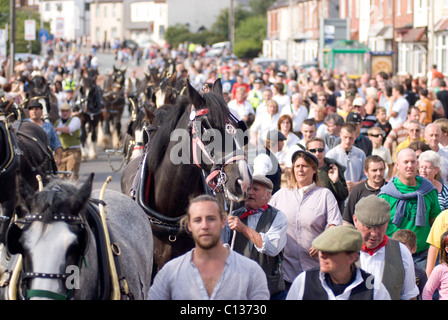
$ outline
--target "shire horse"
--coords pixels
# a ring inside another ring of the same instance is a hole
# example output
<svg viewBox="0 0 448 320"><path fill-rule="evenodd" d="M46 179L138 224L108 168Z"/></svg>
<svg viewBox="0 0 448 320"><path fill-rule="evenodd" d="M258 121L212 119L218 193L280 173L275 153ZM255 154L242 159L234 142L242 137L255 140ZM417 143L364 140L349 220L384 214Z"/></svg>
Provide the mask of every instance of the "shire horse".
<svg viewBox="0 0 448 320"><path fill-rule="evenodd" d="M5 242L6 231L12 219L15 214L20 215L24 212L24 208L29 201L29 197L38 189L38 182L36 179L36 174L42 176L42 184L48 184L57 169L52 152L48 146L48 138L44 130L39 126L31 122L16 120L12 125L7 120L15 114L4 110L4 103L0 107L0 203L2 204L3 214L0 220L0 270L5 266L3 245Z"/></svg>
<svg viewBox="0 0 448 320"><path fill-rule="evenodd" d="M114 148L118 149L121 141L121 119L125 105L125 79L126 68L122 70L118 69L114 66L114 71L104 83L105 87L103 97L104 105L102 123L103 135L104 135L102 143L103 147L110 147L110 143Z"/></svg>
<svg viewBox="0 0 448 320"><path fill-rule="evenodd" d="M25 103L25 107L31 103L32 101L37 100L42 104L43 108L43 114L44 120L49 121L53 124L59 119L59 115L58 102L56 96L51 92L50 88L50 84L44 77L40 75L35 75L28 83L27 94L27 98Z"/></svg>
<svg viewBox="0 0 448 320"><path fill-rule="evenodd" d="M155 119L154 123L159 124L158 128L151 133L151 140L144 156L131 161L122 174L122 192L134 198L147 214L152 224L154 239L154 251L155 271L163 266L167 261L184 253L194 247L193 239L180 226L180 220L185 215L190 198L207 193L218 196L225 207L232 203L244 201L248 196L252 178L243 147L247 141L247 127L232 116L223 98L221 82L217 79L212 90L202 96L187 82L186 95L179 98L176 105L164 106L161 119Z"/></svg>
<svg viewBox="0 0 448 320"><path fill-rule="evenodd" d="M81 80L79 85L75 91L75 111L79 112L78 116L81 121L81 133L80 137L82 150L83 159L97 159L97 152L96 148L98 140L98 126L102 118L102 109L103 105L101 88L96 84L98 73L96 69L89 68L84 70L83 71Z"/></svg>
<svg viewBox="0 0 448 320"><path fill-rule="evenodd" d="M34 194L27 214L19 218L9 227L7 235L7 248L13 256L11 270L11 279L19 279L10 283L8 293L3 295L4 299L100 300L144 300L151 282L152 266L152 233L150 224L144 211L132 200L119 192L105 189L106 183L101 190L92 190L93 174L88 178L80 187L71 182L56 180ZM105 214L105 207L107 207L107 220Z"/></svg>

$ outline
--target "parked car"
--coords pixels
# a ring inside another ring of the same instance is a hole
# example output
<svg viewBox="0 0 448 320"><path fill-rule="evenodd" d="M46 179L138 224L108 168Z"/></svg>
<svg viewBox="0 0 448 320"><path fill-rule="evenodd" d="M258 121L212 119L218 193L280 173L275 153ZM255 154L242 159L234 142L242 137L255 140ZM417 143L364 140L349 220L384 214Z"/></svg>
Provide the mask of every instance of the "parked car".
<svg viewBox="0 0 448 320"><path fill-rule="evenodd" d="M216 43L211 46L212 49L220 49L222 51L225 49L230 49L230 42L228 41L224 41L226 42L220 42Z"/></svg>
<svg viewBox="0 0 448 320"><path fill-rule="evenodd" d="M253 63L256 64L261 65L263 69L264 70L268 68L272 63L275 63L277 68L278 68L282 65L287 64L287 61L283 59L265 58L260 57L258 58L254 58Z"/></svg>
<svg viewBox="0 0 448 320"><path fill-rule="evenodd" d="M14 55L15 61L27 61L29 57L32 60L39 59L40 57L39 55L26 53L15 53Z"/></svg>
<svg viewBox="0 0 448 320"><path fill-rule="evenodd" d="M304 62L300 64L299 65L299 66L307 71L308 71L312 68L319 68L319 66L317 62L313 61L307 61L309 62Z"/></svg>

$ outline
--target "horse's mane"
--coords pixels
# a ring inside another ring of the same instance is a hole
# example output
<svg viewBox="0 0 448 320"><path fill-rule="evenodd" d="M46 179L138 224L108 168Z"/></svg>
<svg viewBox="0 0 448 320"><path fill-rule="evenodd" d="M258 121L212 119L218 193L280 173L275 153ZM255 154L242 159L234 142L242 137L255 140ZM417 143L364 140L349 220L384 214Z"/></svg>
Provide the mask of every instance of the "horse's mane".
<svg viewBox="0 0 448 320"><path fill-rule="evenodd" d="M187 99L179 99L177 105L166 105L156 110L155 115L155 125L158 125L157 130L151 140L149 149L148 150L148 158L147 162L148 168L151 172L155 172L164 157L170 141L170 134L175 128L181 117L189 104Z"/></svg>
<svg viewBox="0 0 448 320"><path fill-rule="evenodd" d="M170 136L172 132L176 127L180 119L185 112L191 112L188 108L191 104L186 97L180 96L177 101L177 105L167 105L161 115L155 117L156 122L160 121L158 128L151 140L150 146L148 150L149 153L147 165L150 172L155 172L162 161L164 157L170 142ZM225 119L228 119L230 113L226 104L222 96L213 92L207 92L202 97L205 101L205 106L195 106L197 109L208 108L207 118L214 129L223 132L225 125ZM160 108L155 111L159 111Z"/></svg>

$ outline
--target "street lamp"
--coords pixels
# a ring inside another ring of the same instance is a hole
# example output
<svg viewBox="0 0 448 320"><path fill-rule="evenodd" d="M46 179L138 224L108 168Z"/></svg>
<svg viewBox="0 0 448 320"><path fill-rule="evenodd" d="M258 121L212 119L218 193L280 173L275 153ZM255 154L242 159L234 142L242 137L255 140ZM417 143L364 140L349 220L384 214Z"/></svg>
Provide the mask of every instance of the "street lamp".
<svg viewBox="0 0 448 320"><path fill-rule="evenodd" d="M15 0L10 0L10 25L11 23L10 32L10 71L9 69L10 75L9 74L10 79L12 77L14 73L15 55Z"/></svg>

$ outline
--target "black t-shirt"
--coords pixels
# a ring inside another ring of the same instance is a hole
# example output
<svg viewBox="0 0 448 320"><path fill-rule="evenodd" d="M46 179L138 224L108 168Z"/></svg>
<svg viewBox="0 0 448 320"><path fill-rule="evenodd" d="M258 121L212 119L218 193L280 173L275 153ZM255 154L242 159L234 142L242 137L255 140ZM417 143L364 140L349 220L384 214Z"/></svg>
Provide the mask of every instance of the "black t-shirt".
<svg viewBox="0 0 448 320"><path fill-rule="evenodd" d="M381 189L374 189L367 185L366 179L365 181L357 185L353 188L349 194L345 208L343 214L343 220L352 224L353 224L353 216L355 212L355 206L360 199L367 196L372 195L377 195Z"/></svg>

